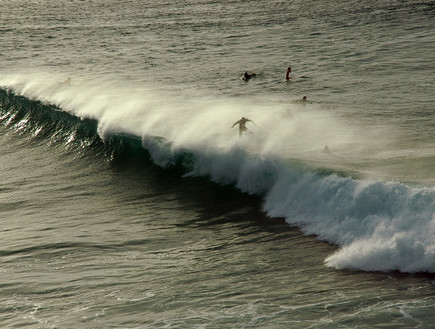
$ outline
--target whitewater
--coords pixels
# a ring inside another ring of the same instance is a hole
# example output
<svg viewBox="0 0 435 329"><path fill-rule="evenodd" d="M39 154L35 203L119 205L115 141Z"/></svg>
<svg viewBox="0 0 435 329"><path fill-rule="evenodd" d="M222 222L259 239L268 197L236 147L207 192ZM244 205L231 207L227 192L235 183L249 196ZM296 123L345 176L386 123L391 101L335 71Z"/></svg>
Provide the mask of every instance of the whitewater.
<svg viewBox="0 0 435 329"><path fill-rule="evenodd" d="M308 113L296 105L290 113L287 105L278 106L230 99L217 101L210 98L183 98L179 95L162 95L151 90L107 81L81 81L66 85L58 83L58 77L48 76L31 77L11 76L0 79L1 87L30 99L53 105L79 118L97 120L97 133L104 141L114 135L138 137L156 165L166 168L177 163L184 167L184 176L207 177L215 183L233 185L242 192L262 196L263 209L270 217L283 217L288 224L300 227L304 233L340 247L338 251L325 258L325 265L338 269L373 271L435 272L435 187L413 183L403 183L395 180L385 181L376 177L376 171L370 172L370 168L359 169L353 168L349 153L365 154L377 147L388 144L389 140L379 132L366 133L362 139L364 127L351 128L342 120L315 110ZM253 134L236 138L236 129L230 130L233 119L243 115L257 118L252 126ZM321 151L325 145L331 145L335 153ZM76 137L72 131L69 142ZM25 119L16 126L26 125ZM2 115L13 117L13 112Z"/></svg>

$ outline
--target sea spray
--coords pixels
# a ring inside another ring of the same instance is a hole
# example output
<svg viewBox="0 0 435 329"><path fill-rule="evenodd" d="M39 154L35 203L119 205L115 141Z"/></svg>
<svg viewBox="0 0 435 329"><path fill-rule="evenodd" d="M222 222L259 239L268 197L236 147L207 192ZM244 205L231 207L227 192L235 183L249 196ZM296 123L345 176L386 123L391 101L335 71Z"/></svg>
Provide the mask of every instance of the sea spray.
<svg viewBox="0 0 435 329"><path fill-rule="evenodd" d="M325 145L330 145L333 151L344 155L363 154L374 151L374 145L382 140L377 132L371 132L351 126L313 105L309 110L293 104L267 102L257 99L247 99L221 98L217 100L206 96L194 98L187 98L183 95L118 81L107 78L98 78L87 80L73 77L70 85L58 84L63 78L57 75L42 74L36 75L17 75L4 76L0 81L1 86L23 96L57 106L63 110L79 117L98 120L98 132L103 139L113 134L126 133L140 137L147 136L160 136L171 142L174 147L198 146L224 149L228 150L240 144L248 144L251 152L257 154L270 154L284 158L293 158L318 161L327 159L320 153ZM237 138L238 134L237 128L231 129L232 124L244 116L254 121L248 127L254 134L247 136L249 142ZM331 156L327 163L338 163Z"/></svg>

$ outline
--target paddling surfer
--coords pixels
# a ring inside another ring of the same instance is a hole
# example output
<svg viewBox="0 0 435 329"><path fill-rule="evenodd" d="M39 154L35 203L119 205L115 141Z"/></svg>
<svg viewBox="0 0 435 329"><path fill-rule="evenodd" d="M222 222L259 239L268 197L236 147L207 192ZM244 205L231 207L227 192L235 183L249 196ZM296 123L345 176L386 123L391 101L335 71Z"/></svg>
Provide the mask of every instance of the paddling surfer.
<svg viewBox="0 0 435 329"><path fill-rule="evenodd" d="M251 73L246 72L242 75L242 79L246 81L256 76L256 73L253 72Z"/></svg>

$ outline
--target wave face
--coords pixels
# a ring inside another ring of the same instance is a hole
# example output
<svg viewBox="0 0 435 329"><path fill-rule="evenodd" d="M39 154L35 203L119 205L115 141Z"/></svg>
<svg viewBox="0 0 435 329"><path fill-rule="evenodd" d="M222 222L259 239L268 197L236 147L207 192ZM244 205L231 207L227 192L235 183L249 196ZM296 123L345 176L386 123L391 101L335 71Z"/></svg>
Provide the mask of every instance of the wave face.
<svg viewBox="0 0 435 329"><path fill-rule="evenodd" d="M148 152L142 148L140 140L131 136L119 136L115 135L111 136L105 140L101 139L97 132L98 124L96 120L84 118L80 118L64 111L56 105L50 104L18 95L9 90L0 89L0 122L7 128L12 130L21 135L27 135L34 139L49 139L52 144L58 143L63 144L65 148L80 152L87 149L91 149L97 154L101 154L106 156L113 160L124 157L133 158L149 158Z"/></svg>
<svg viewBox="0 0 435 329"><path fill-rule="evenodd" d="M151 161L162 168L178 168L183 175L207 177L218 184L229 184L243 192L262 196L264 200L263 210L271 217L283 217L289 224L299 226L305 234L315 235L321 240L340 246L339 250L325 260L326 265L333 268L370 271L435 272L435 188L431 186L413 186L398 182L388 182L377 179L357 178L345 173L338 174L334 167L316 166L305 158L288 156L284 151L276 152L276 138L264 140L260 130L251 138L237 139L227 134L219 134L223 127L229 128L228 120L218 120L216 114L211 120L207 119L216 108L220 108L219 115L227 119L224 105L205 102L199 104L184 104L180 108L156 96L127 98L126 94L121 92L114 96L101 97L101 90L75 89L37 83L24 83L13 79L2 83L3 88L0 92L1 117L0 122L9 129L38 138L62 141L66 146L80 149L93 149L108 155L112 158L141 156L144 161ZM204 111L194 115L188 108L197 106L205 107ZM185 122L186 115L196 131L192 132ZM238 110L231 107L231 118ZM198 129L202 137L198 139Z"/></svg>

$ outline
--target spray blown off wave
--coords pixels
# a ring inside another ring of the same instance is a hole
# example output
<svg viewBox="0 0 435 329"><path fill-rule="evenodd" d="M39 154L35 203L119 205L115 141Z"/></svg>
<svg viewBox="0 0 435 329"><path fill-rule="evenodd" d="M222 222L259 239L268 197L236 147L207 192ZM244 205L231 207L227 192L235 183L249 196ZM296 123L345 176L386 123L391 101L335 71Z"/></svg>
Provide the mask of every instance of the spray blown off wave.
<svg viewBox="0 0 435 329"><path fill-rule="evenodd" d="M104 84L92 88L57 85L40 80L28 81L16 77L0 82L5 89L1 93L1 122L18 130L31 125L35 135L44 134L48 137L63 135L65 143L73 139L82 147L103 147L119 150L120 145L130 144L130 154L146 151L154 163L163 167L180 166L186 175L205 176L220 184L232 184L241 191L264 196L264 209L270 216L284 217L289 224L300 226L306 234L314 234L320 239L339 246L339 250L325 260L326 265L340 269L353 269L374 271L435 272L435 187L413 187L402 183L352 178L347 175L334 174L334 163L322 162L322 166L328 163L330 169L326 172L313 165L322 142L340 146L339 140L344 140L355 132L342 129L339 137L326 131L318 132L319 125L311 121L313 131L303 131L296 126L311 118L309 114L296 112L285 125L273 125L273 120L283 109L278 107L254 106L249 110L233 102L191 101L182 102L154 93L147 93L143 90L130 90L128 94ZM263 123L251 137L239 140L228 133L231 122L246 113ZM290 149L283 140L293 137L294 141ZM8 88L25 97L19 97L7 92ZM303 145L294 137L303 134ZM123 137L130 134L139 139ZM323 117L324 123L331 118Z"/></svg>

